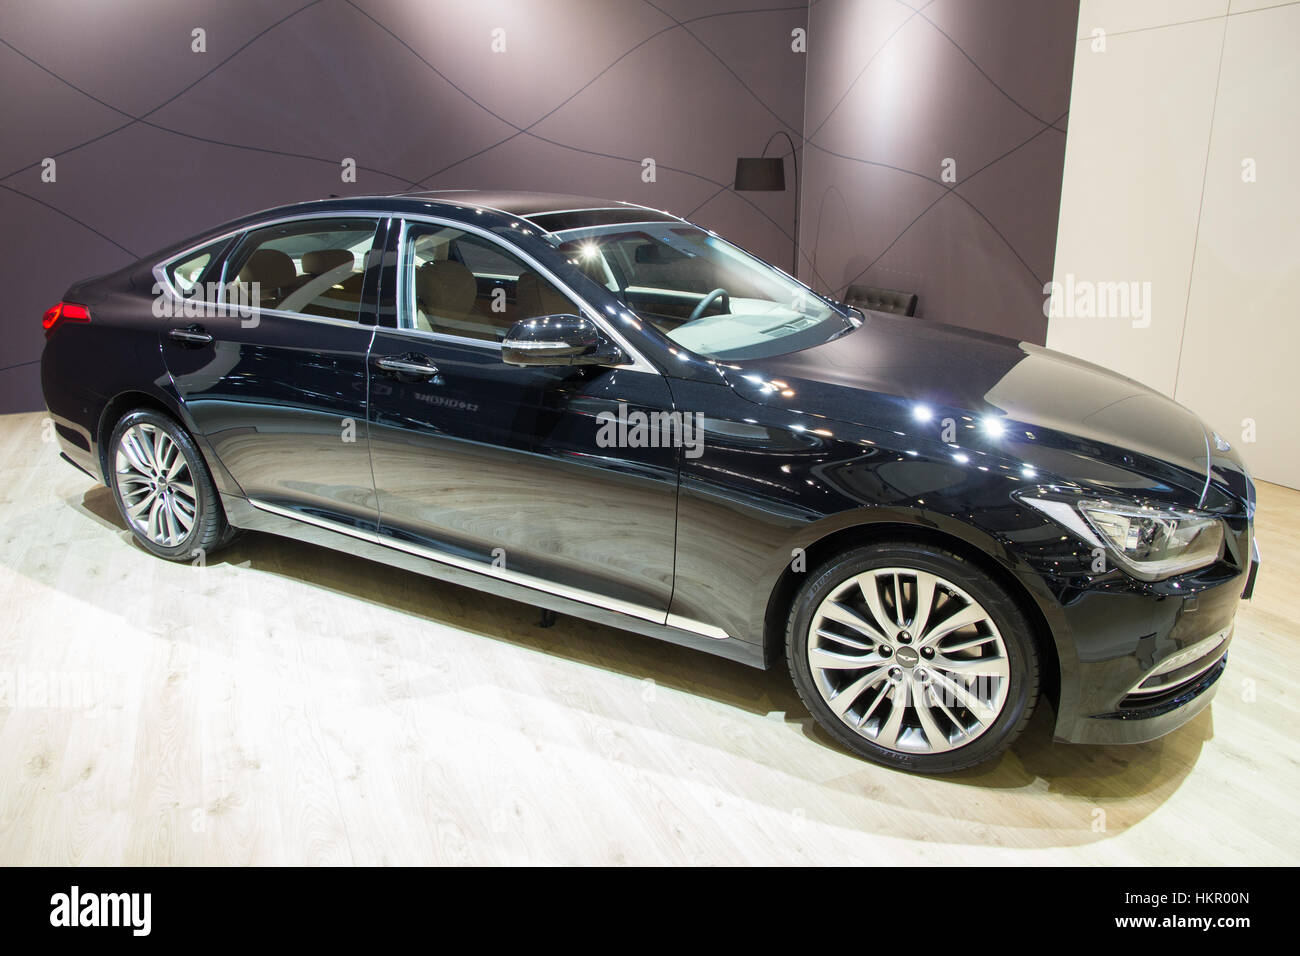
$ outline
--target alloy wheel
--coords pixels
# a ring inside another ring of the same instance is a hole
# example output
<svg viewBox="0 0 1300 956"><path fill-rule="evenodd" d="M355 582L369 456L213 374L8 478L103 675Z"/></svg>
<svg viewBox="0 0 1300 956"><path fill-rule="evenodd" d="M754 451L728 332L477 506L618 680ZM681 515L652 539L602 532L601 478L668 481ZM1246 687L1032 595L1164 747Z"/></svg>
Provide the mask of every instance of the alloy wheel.
<svg viewBox="0 0 1300 956"><path fill-rule="evenodd" d="M807 645L808 661L816 687L827 705L848 728L878 746L900 753L931 754L954 750L973 742L994 724L1007 702L1011 671L1006 644L988 611L967 592L937 574L914 568L890 567L869 570L846 579L822 600L811 619Z"/></svg>
<svg viewBox="0 0 1300 956"><path fill-rule="evenodd" d="M138 533L156 544L169 548L177 547L190 535L197 517L197 494L189 464L182 450L164 429L146 421L132 426L122 434L117 447L115 465L117 491L127 518Z"/></svg>

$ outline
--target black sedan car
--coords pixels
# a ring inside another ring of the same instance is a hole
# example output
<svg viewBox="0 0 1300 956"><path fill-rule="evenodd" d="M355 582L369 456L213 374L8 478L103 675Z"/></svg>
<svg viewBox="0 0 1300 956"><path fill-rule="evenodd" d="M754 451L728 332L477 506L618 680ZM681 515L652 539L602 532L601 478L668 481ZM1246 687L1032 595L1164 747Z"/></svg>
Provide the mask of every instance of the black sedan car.
<svg viewBox="0 0 1300 956"><path fill-rule="evenodd" d="M161 558L194 562L245 529L283 534L765 668L786 663L807 707L833 738L859 755L899 768L935 773L966 768L1006 749L1044 698L1053 705L1058 740L1095 743L1142 742L1174 729L1208 705L1224 669L1237 606L1254 581L1253 483L1233 449L1182 406L1130 380L1046 349L917 320L857 311L822 296L707 230L643 206L569 196L462 191L320 201L273 209L207 231L112 274L74 284L44 318L43 392L66 459L109 487L138 543Z"/></svg>

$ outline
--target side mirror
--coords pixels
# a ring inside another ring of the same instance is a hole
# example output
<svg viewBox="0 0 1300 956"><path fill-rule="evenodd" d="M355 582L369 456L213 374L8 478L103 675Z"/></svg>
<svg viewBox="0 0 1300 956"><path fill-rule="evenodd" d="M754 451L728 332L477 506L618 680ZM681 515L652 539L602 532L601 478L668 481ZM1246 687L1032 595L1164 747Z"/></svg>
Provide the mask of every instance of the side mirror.
<svg viewBox="0 0 1300 956"><path fill-rule="evenodd" d="M584 317L568 314L562 314L523 319L511 327L502 343L502 361L508 365L529 366L618 365L627 361L623 351L606 337L595 323Z"/></svg>

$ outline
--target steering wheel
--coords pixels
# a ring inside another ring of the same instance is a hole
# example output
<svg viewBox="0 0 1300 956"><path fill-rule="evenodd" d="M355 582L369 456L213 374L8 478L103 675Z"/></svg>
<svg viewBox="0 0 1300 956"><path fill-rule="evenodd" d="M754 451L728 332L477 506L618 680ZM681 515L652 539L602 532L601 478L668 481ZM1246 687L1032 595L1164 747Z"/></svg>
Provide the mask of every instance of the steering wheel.
<svg viewBox="0 0 1300 956"><path fill-rule="evenodd" d="M730 311L729 293L724 288L716 288L705 296L695 307L687 320L688 323L699 319L709 306L716 300L720 300L725 313Z"/></svg>

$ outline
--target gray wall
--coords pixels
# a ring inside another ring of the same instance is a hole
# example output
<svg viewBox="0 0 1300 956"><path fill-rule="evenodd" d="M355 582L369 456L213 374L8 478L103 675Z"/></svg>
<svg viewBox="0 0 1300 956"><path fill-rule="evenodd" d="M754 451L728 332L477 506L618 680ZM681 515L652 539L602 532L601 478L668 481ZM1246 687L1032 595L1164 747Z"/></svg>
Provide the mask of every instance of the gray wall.
<svg viewBox="0 0 1300 956"><path fill-rule="evenodd" d="M839 297L850 283L918 292L920 316L1040 343L1046 339L1042 286L1051 280L1064 157L1078 1L1071 0L816 0L811 6L805 133L804 214L800 229L804 280ZM955 159L956 183L943 180L943 160Z"/></svg>
<svg viewBox="0 0 1300 956"><path fill-rule="evenodd" d="M39 408L40 316L74 279L108 271L209 225L266 206L335 194L387 193L415 188L504 187L585 193L638 201L691 217L782 265L790 262L794 192L736 194L730 187L737 155L756 155L776 130L808 135L801 277L834 292L875 259L860 282L919 290L925 314L1041 340L1041 297L1029 294L1051 275L1064 121L975 178L974 170L1030 135L1066 110L1075 3L1056 0L935 0L917 14L898 0L775 0L190 0L0 3L0 274L7 295L0 321L0 412ZM936 184L939 157L956 154L962 179L955 191ZM809 55L792 51L791 30L809 27ZM358 161L357 183L342 183L339 163L347 156ZM993 80L986 80L939 30L945 30ZM194 28L206 30L207 53L191 51ZM645 157L657 161L657 182L641 181ZM56 159L57 181L43 183L41 162ZM495 28L505 29L505 53L490 49ZM908 231L905 226L937 197L941 200Z"/></svg>

